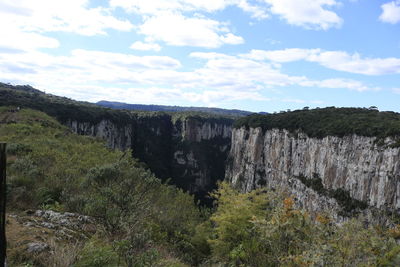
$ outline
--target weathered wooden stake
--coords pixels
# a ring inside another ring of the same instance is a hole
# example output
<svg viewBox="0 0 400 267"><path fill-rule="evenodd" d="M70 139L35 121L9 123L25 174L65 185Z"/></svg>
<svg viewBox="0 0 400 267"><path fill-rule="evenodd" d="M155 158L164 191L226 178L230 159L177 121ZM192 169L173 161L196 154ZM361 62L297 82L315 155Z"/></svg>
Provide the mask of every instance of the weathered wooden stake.
<svg viewBox="0 0 400 267"><path fill-rule="evenodd" d="M6 235L5 231L6 215L6 160L6 143L0 143L0 267L4 267L6 264Z"/></svg>

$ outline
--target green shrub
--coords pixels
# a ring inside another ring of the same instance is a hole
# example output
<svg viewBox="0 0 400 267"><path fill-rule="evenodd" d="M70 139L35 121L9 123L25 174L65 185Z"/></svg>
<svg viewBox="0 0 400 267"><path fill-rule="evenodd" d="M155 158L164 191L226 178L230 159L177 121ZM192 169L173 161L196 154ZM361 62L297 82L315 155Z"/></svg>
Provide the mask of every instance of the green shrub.
<svg viewBox="0 0 400 267"><path fill-rule="evenodd" d="M218 205L216 212L210 217L211 227L204 235L209 237L209 241L214 262L231 266L378 266L397 266L399 259L399 250L394 239L389 236L382 228L370 226L366 227L362 221L354 219L339 226L332 223L328 216L318 215L315 221L304 211L299 210L294 207L294 200L281 192L266 192L258 190L247 193L240 193L226 184L221 184L215 195Z"/></svg>
<svg viewBox="0 0 400 267"><path fill-rule="evenodd" d="M378 266L381 267L395 267L400 266L400 246L396 246L384 255L378 260Z"/></svg>
<svg viewBox="0 0 400 267"><path fill-rule="evenodd" d="M31 152L32 152L32 150L30 146L26 144L16 143L10 143L8 144L7 145L7 155L16 155L25 154Z"/></svg>
<svg viewBox="0 0 400 267"><path fill-rule="evenodd" d="M74 266L77 267L103 267L110 266L108 267L118 266L122 266L117 253L114 250L112 246L101 241L97 239L93 239L86 243L84 247L78 256L78 260Z"/></svg>

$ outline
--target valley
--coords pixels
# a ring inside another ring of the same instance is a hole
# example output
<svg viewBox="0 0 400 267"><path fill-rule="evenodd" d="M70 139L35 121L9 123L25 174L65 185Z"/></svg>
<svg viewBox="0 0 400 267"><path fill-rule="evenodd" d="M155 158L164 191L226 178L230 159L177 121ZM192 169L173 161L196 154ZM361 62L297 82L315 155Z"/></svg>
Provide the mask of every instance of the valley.
<svg viewBox="0 0 400 267"><path fill-rule="evenodd" d="M104 259L103 266L217 266L222 263L237 266L259 266L263 262L270 262L272 266L336 266L343 259L355 266L367 262L374 266L396 266L400 259L398 241L400 237L400 114L392 112L381 112L371 108L338 108L308 109L264 115L258 114L237 117L205 112L165 112L112 109L43 93L29 86L14 86L0 83L0 138L8 144L9 193L8 204L11 227L40 227L25 224L30 220L44 228L54 223L34 214L50 210L68 217L70 213L89 217L93 231L84 232L82 237L61 238L57 241L26 239L11 232L13 262L17 264L30 263L34 266L45 266L47 254L74 244L88 254L75 253L70 260L81 266L95 259L89 257L103 250L110 258ZM48 247L37 253L26 253L24 245L44 241ZM358 236L356 249L349 250L350 243L346 243L352 234ZM58 221L48 234L55 237L63 227Z"/></svg>

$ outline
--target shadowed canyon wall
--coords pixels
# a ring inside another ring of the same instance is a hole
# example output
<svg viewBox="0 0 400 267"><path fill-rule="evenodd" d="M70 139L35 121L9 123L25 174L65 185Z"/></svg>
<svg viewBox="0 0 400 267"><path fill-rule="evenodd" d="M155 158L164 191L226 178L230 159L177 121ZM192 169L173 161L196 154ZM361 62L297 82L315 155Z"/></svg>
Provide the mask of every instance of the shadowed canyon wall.
<svg viewBox="0 0 400 267"><path fill-rule="evenodd" d="M172 183L195 194L201 199L210 191L215 188L216 181L225 178L225 162L230 148L232 124L233 120L224 118L205 118L197 116L191 116L174 118L170 115L161 113L138 116L134 116L124 123L114 123L109 120L101 120L96 123L68 119L64 123L75 132L79 134L93 136L105 139L109 147L123 150L132 149L133 156L146 163L157 176L163 179L171 178Z"/></svg>

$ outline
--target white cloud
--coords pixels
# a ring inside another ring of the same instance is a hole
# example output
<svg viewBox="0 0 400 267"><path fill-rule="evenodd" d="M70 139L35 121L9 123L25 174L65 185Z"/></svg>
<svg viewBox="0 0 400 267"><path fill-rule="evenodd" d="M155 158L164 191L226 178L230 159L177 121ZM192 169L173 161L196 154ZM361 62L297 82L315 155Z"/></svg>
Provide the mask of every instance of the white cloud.
<svg viewBox="0 0 400 267"><path fill-rule="evenodd" d="M237 6L243 10L244 11L251 14L251 17L261 20L262 19L266 19L269 17L268 12L268 8L264 6L258 5L252 5L247 2L249 1L241 0L243 1L238 1Z"/></svg>
<svg viewBox="0 0 400 267"><path fill-rule="evenodd" d="M162 41L169 45L178 46L189 46L209 48L218 48L225 44L236 45L244 43L244 39L240 36L235 35L229 28L229 24L205 17L205 13L210 13L223 10L229 6L236 6L248 13L253 17L260 19L267 17L266 8L250 4L247 0L205 0L201 1L195 0L156 0L152 1L130 0L110 0L110 6L115 8L118 7L122 8L126 11L138 14L142 17L143 22L138 28L138 32L144 35L146 40L155 41Z"/></svg>
<svg viewBox="0 0 400 267"><path fill-rule="evenodd" d="M240 36L235 35L229 28L229 24L205 17L205 14L223 10L230 6L235 6L250 14L253 18L260 19L265 19L269 17L269 13L277 14L283 18L290 24L308 28L321 29L325 30L332 27L337 27L341 25L342 21L333 11L327 9L339 4L334 0L316 0L312 1L304 0L260 0L256 1L240 0L155 0L151 1L133 0L110 0L110 6L114 8L123 8L125 11L140 15L143 21L137 28L138 33L143 34L146 41L153 42L164 42L169 45L178 46L188 46L210 48L218 48L225 44L237 45L244 43L244 39Z"/></svg>
<svg viewBox="0 0 400 267"><path fill-rule="evenodd" d="M228 33L223 36L220 37L222 42L228 44L235 45L242 44L244 43L244 39L242 37L238 36L235 35L231 33Z"/></svg>
<svg viewBox="0 0 400 267"><path fill-rule="evenodd" d="M106 52L100 51L92 51L86 50L78 49L72 51L72 55L77 61L76 63L84 62L85 64L89 64L93 66L107 67L111 67L116 66L123 68L124 67L133 67L141 69L145 68L150 69L175 69L181 67L181 63L177 60L167 56L138 56L127 54ZM75 66L79 66L78 64Z"/></svg>
<svg viewBox="0 0 400 267"><path fill-rule="evenodd" d="M133 26L129 21L118 19L111 15L107 9L101 7L93 8L88 8L88 0L71 0L67 1L39 0L34 1L28 0L4 0L0 8L0 12L2 19L6 19L8 23L1 25L6 25L10 24L18 27L21 31L28 32L51 32L58 31L71 32L83 35L91 36L101 34L106 34L105 29L111 29L125 31L133 30Z"/></svg>
<svg viewBox="0 0 400 267"><path fill-rule="evenodd" d="M278 15L290 24L304 27L310 29L321 29L326 30L333 27L340 27L344 21L335 13L327 8L338 6L339 2L332 0L262 0L271 5L270 11L273 13Z"/></svg>
<svg viewBox="0 0 400 267"><path fill-rule="evenodd" d="M135 41L130 47L131 49L145 51L155 51L157 52L161 50L161 46L155 43L144 43L140 41Z"/></svg>
<svg viewBox="0 0 400 267"><path fill-rule="evenodd" d="M370 87L362 83L362 82L350 79L332 78L334 79L327 79L319 81L307 81L300 83L300 85L305 86L313 87L330 88L334 89L336 88L340 88L352 90L360 92L369 91L377 91L381 90L381 88L375 87Z"/></svg>
<svg viewBox="0 0 400 267"><path fill-rule="evenodd" d="M320 63L321 65L335 70L367 75L377 75L392 74L396 74L400 73L400 58L363 58L357 53L351 55L345 52L341 51L326 51L328 52L323 52L317 55L311 55L307 60Z"/></svg>
<svg viewBox="0 0 400 267"><path fill-rule="evenodd" d="M33 50L39 48L55 48L59 46L59 42L55 39L44 35L49 32L69 32L86 36L101 35L105 35L107 29L126 31L133 29L133 25L128 20L121 20L116 18L110 14L109 10L101 7L93 8L87 8L88 0L73 0L65 1L43 0L29 1L31 0L3 0L0 4L0 36L2 36L0 43L1 49L27 50Z"/></svg>
<svg viewBox="0 0 400 267"><path fill-rule="evenodd" d="M241 56L256 60L268 60L281 63L303 60L307 58L313 53L317 53L321 50L317 49L306 49L292 48L288 48L290 49L278 50L268 50L270 51L262 50L251 50L250 53Z"/></svg>
<svg viewBox="0 0 400 267"><path fill-rule="evenodd" d="M2 48L10 49L15 50L27 50L41 48L57 48L59 45L59 41L53 38L47 37L37 33L33 33L25 32L20 31L11 25L7 27L3 27L0 30L0 35L4 37L0 39L0 54ZM4 23L0 25L5 25ZM1 23L2 18L0 22Z"/></svg>
<svg viewBox="0 0 400 267"><path fill-rule="evenodd" d="M209 59L226 58L231 58L233 57L222 53L210 52L193 52L189 54L189 57L201 59Z"/></svg>
<svg viewBox="0 0 400 267"><path fill-rule="evenodd" d="M154 0L150 1L136 0L110 0L110 6L115 7L121 7L127 11L145 15L157 15L164 12L177 12L181 13L186 12L207 12L209 13L223 10L229 6L236 6L246 12L251 14L251 16L260 19L264 19L268 17L267 12L267 8L259 5L251 5L248 0L172 0Z"/></svg>
<svg viewBox="0 0 400 267"><path fill-rule="evenodd" d="M391 90L395 93L400 94L400 88L394 88Z"/></svg>
<svg viewBox="0 0 400 267"><path fill-rule="evenodd" d="M69 56L53 56L39 52L35 52L12 54L0 54L0 80L16 80L25 79L25 83L29 83L35 85L40 85L45 88L54 87L64 84L68 84L93 85L93 83L114 83L118 84L131 83L140 83L143 81L142 74L147 71L170 71L178 68L182 65L175 59L164 56L143 56L141 57L127 54L82 50L73 50Z"/></svg>
<svg viewBox="0 0 400 267"><path fill-rule="evenodd" d="M243 57L258 60L268 60L280 63L282 63L303 60L318 63L323 66L334 70L367 75L373 75L396 74L400 73L400 58L363 58L357 53L352 54L342 51L324 51L320 49L308 49L290 48L292 49L276 50L252 50L249 54L240 55Z"/></svg>
<svg viewBox="0 0 400 267"><path fill-rule="evenodd" d="M263 0L252 1L248 0L205 0L201 1L195 0L154 0L150 1L136 0L111 0L109 4L113 7L120 7L129 12L140 14L144 16L158 16L166 12L180 13L181 14L191 12L205 12L209 13L223 10L230 6L235 6L241 9L252 17L260 20L269 18L270 14L274 14L278 15L290 24L303 27L310 29L321 29L326 30L333 27L340 27L343 22L341 18L334 12L329 9L340 5L337 0Z"/></svg>
<svg viewBox="0 0 400 267"><path fill-rule="evenodd" d="M238 44L243 43L242 37L237 36L229 32L225 24L222 23L215 20L199 17L193 17L189 18L177 13L164 13L157 16L147 18L141 26L139 26L139 33L140 33L148 37L145 38L152 41L163 41L169 45L180 46L189 46L211 48L216 48L221 46L224 44Z"/></svg>
<svg viewBox="0 0 400 267"><path fill-rule="evenodd" d="M392 1L381 5L382 10L382 14L380 15L379 19L383 22L394 24L399 23L400 21L400 1L398 0L394 1Z"/></svg>
<svg viewBox="0 0 400 267"><path fill-rule="evenodd" d="M185 102L197 105L217 106L235 101L249 100L254 101L284 101L292 98L282 98L278 99L264 96L269 92L294 86L325 88L338 88L361 91L374 90L361 82L347 79L313 80L303 76L291 76L281 72L280 68L271 63L226 54L197 52L190 54L190 57L199 59L202 66L192 71L185 71L181 69L181 63L174 58L163 56L138 56L127 54L85 50L73 50L69 56L54 56L39 52L32 51L13 54L0 53L0 80L29 84L45 89L51 93L65 95L79 99L95 101L106 98L107 99L140 103L157 103L161 104Z"/></svg>
<svg viewBox="0 0 400 267"><path fill-rule="evenodd" d="M154 0L150 1L136 0L110 0L110 6L115 7L119 7L123 8L128 11L143 14L149 14L153 15L160 12L169 11L178 11L182 12L197 11L203 11L212 12L223 9L232 1L218 0L205 0L201 1L191 0Z"/></svg>

